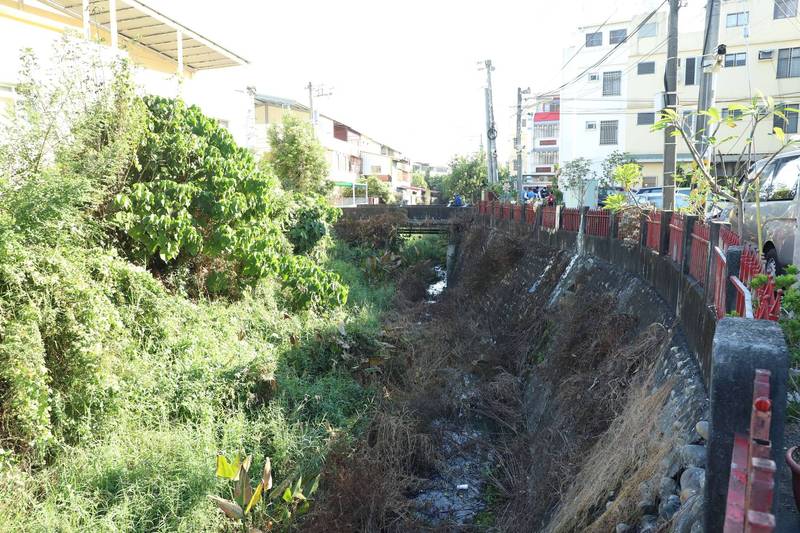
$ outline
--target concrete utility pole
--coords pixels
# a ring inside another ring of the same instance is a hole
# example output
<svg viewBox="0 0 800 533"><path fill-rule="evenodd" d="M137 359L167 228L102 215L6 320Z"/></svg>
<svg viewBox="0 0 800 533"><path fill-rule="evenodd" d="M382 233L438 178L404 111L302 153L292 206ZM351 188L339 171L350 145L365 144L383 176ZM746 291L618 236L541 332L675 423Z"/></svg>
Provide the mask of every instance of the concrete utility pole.
<svg viewBox="0 0 800 533"><path fill-rule="evenodd" d="M317 122L315 114L314 105L314 96L319 97L328 96L334 93L330 92L325 92L324 86L314 86L312 82L309 82L306 87L308 91L309 99L309 105L311 117L310 116L313 131L315 138L317 135Z"/></svg>
<svg viewBox="0 0 800 533"><path fill-rule="evenodd" d="M714 106L715 92L715 74L710 67L715 61L713 55L717 53L719 36L720 0L707 0L703 56L700 60L703 67L699 88L698 112L705 111ZM708 116L698 114L696 118L695 146L699 154L705 159L708 146L701 133L708 127Z"/></svg>
<svg viewBox="0 0 800 533"><path fill-rule="evenodd" d="M668 35L667 58L665 73L665 108L677 112L677 66L678 44L678 13L680 6L680 0L669 0L670 9L668 23ZM674 194L675 184L674 177L676 165L676 138L673 134L674 127L666 127L664 135L664 145L663 164L664 168L663 181L663 210L670 211L674 209Z"/></svg>
<svg viewBox="0 0 800 533"><path fill-rule="evenodd" d="M522 94L530 94L530 88L523 89L518 87L517 92L517 104L516 127L515 147L516 153L517 177L517 195L518 201L523 202L523 182L522 159L522 144L521 133L522 107Z"/></svg>
<svg viewBox="0 0 800 533"><path fill-rule="evenodd" d="M498 173L496 143L497 132L494 119L493 110L493 103L491 77L491 73L494 69L491 60L485 60L482 64L481 70L486 70L487 74L486 101L486 125L487 129L486 134L487 138L488 152L487 163L489 174L488 178L490 183L498 183Z"/></svg>

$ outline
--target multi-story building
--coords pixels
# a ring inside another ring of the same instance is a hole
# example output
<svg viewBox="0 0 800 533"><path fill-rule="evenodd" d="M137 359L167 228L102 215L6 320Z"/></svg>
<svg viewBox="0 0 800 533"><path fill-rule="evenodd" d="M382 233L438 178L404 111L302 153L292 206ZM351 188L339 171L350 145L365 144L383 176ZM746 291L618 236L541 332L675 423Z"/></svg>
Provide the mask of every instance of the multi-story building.
<svg viewBox="0 0 800 533"><path fill-rule="evenodd" d="M197 104L208 114L218 119L230 129L239 142L246 143L251 137L252 92L243 87L220 88L217 84L213 94L205 91L210 71L245 65L244 59L183 25L136 0L115 1L45 0L0 0L0 98L8 102L14 102L14 89L18 81L20 50L30 49L44 60L50 59L54 44L67 33L92 41L105 54L119 54L128 57L135 66L135 79L147 93L173 97L180 95L189 103Z"/></svg>
<svg viewBox="0 0 800 533"><path fill-rule="evenodd" d="M604 24L579 28L582 37L579 44L565 50L565 73L561 107L560 158L562 162L579 157L591 159L595 171L599 174L601 161L613 151L627 152L643 166L643 185L660 185L663 181L663 131L650 131L662 108L666 59L667 13L661 10L646 21L644 13L626 20L608 21ZM715 77L715 105L726 117L732 104L748 104L759 92L788 107L797 107L800 100L800 21L798 17L798 0L730 0L721 2L719 42L726 45L727 52ZM694 135L692 113L697 110L700 80L705 69L711 68L714 57L702 58L703 31L683 32L679 34L678 75L678 109L687 119L686 130ZM789 135L799 134L797 113L789 112L785 120L765 121L758 126L754 138L752 159L758 159L778 148L779 144L773 133L773 126L780 126ZM743 140L737 143L727 143L727 153L721 155L725 169L730 171L744 144ZM745 129L741 123L735 128L721 127L716 138L740 137ZM692 161L688 148L679 138L676 158L679 165ZM623 42L613 53L605 57L622 38Z"/></svg>
<svg viewBox="0 0 800 533"><path fill-rule="evenodd" d="M798 0L737 0L721 2L719 42L725 44L727 49L721 68L715 75L715 106L727 117L730 104L747 104L760 92L792 108L797 108L800 101L800 21L798 17ZM623 148L642 164L645 184L662 184L664 132L651 132L650 127L657 118L660 105L655 102L663 89L663 75L666 59L665 49L649 50L646 46L632 47L629 55L630 69L627 128L630 133ZM703 32L680 33L679 39L678 110L685 115L697 110L700 80L703 70L702 52ZM779 126L788 134L798 134L798 113L788 112L787 121L764 121L755 129L753 160L758 159L779 148L779 143L773 133L773 126ZM723 144L729 153L721 154L729 172L744 146L744 139ZM717 138L740 137L745 133L744 122L735 128L721 127ZM678 165L691 161L689 150L683 141L678 140ZM663 26L658 32L657 43L667 36ZM695 124L687 118L687 127L693 134ZM714 58L706 58L706 64L712 63Z"/></svg>
<svg viewBox="0 0 800 533"><path fill-rule="evenodd" d="M579 27L573 45L564 51L563 86L560 95L560 117L558 145L559 159L562 163L578 158L585 158L591 161L593 169L599 175L603 159L614 150L622 149L626 141L626 122L624 118L627 107L628 91L627 76L629 41L628 34L632 20L626 17L611 18L604 23ZM649 26L644 34L640 31L636 38L652 40L650 34L653 30Z"/></svg>
<svg viewBox="0 0 800 533"><path fill-rule="evenodd" d="M529 152L527 160L527 167L524 172L526 183L529 187L540 187L549 185L555 173L559 160L560 101L559 96L539 96L530 120L529 133L525 145L529 147Z"/></svg>

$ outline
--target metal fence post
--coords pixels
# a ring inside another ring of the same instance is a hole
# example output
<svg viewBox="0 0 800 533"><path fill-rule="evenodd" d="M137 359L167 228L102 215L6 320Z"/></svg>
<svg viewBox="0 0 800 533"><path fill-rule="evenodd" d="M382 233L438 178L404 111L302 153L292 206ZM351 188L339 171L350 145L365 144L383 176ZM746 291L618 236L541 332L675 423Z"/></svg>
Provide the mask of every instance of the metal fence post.
<svg viewBox="0 0 800 533"><path fill-rule="evenodd" d="M725 281L726 292L725 297L726 301L725 310L726 314L736 310L737 291L730 279L731 276L739 276L740 266L743 246L729 246L725 253L727 270Z"/></svg>
<svg viewBox="0 0 800 533"><path fill-rule="evenodd" d="M660 231L659 254L662 255L669 255L669 248L670 226L672 211L660 211Z"/></svg>
<svg viewBox="0 0 800 533"><path fill-rule="evenodd" d="M561 227L561 217L562 207L561 205L557 205L555 211L554 231L559 231Z"/></svg>
<svg viewBox="0 0 800 533"><path fill-rule="evenodd" d="M692 234L697 216L695 215L686 215L684 221L683 245L681 271L686 276L689 272L691 257Z"/></svg>
<svg viewBox="0 0 800 533"><path fill-rule="evenodd" d="M639 245L640 249L646 248L647 244L648 220L648 213L640 213L640 234Z"/></svg>
<svg viewBox="0 0 800 533"><path fill-rule="evenodd" d="M714 261L715 247L719 243L720 233L720 225L712 221L709 226L709 240L707 254L705 278L704 287L705 299L707 303L712 300L713 294L710 288L710 284L713 273L712 261Z"/></svg>

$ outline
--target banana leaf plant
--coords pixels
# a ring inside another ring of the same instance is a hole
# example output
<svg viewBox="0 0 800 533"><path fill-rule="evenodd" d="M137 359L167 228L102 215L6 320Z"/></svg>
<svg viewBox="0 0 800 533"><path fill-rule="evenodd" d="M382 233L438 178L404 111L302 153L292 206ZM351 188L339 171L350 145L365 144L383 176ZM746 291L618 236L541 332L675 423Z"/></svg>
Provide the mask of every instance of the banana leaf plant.
<svg viewBox="0 0 800 533"><path fill-rule="evenodd" d="M259 482L255 487L251 486L250 471L253 456L247 456L243 461L237 456L231 463L224 455L218 454L216 460L216 476L233 481L232 499L227 499L213 495L208 496L228 518L241 522L243 530L252 533L261 533L259 529L247 526L248 522L252 523L253 510L258 503L265 499L267 507L276 506L280 520L289 520L294 514L301 515L308 511L310 504L308 498L318 489L319 475L304 487L301 475L294 482L288 478L273 488L270 457L266 458ZM276 519L265 510L268 519L266 528L271 529Z"/></svg>

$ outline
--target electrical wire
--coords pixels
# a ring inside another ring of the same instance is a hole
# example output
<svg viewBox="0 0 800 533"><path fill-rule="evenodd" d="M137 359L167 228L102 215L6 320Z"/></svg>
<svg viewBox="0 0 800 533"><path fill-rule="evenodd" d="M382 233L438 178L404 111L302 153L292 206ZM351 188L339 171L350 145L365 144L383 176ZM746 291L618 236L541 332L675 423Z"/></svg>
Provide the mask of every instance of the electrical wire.
<svg viewBox="0 0 800 533"><path fill-rule="evenodd" d="M636 26L632 32L628 34L613 48L597 61L571 80L563 84L559 87L553 90L537 94L538 97L550 95L558 93L563 89L581 79L583 76L603 63L610 57L624 44L640 30L667 2L669 0L664 0L652 11Z"/></svg>

